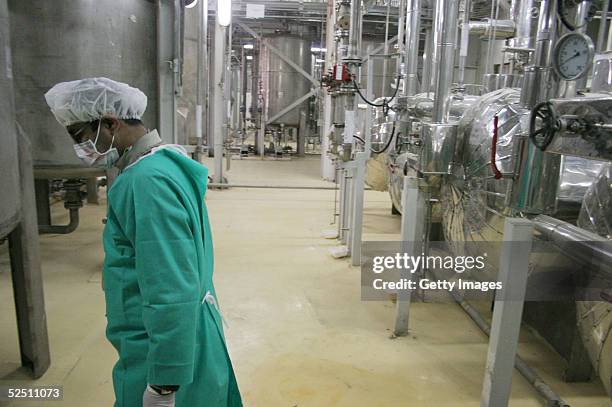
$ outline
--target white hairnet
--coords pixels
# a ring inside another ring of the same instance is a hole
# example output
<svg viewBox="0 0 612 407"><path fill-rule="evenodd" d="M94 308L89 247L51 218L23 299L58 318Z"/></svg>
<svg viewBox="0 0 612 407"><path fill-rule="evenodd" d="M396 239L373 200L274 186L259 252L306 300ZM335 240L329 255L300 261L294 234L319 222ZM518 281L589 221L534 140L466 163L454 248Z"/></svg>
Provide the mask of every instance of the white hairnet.
<svg viewBox="0 0 612 407"><path fill-rule="evenodd" d="M74 81L58 83L45 94L46 101L58 122L65 127L80 122L89 122L98 120L105 116L110 116L120 119L140 119L146 110L147 98L143 92L124 83L118 82L105 78L88 78Z"/></svg>

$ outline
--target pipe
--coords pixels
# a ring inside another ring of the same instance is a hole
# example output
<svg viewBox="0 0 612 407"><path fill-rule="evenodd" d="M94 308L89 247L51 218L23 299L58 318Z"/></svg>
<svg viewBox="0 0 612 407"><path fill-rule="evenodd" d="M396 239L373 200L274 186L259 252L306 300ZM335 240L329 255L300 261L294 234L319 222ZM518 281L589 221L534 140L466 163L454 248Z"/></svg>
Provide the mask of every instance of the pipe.
<svg viewBox="0 0 612 407"><path fill-rule="evenodd" d="M383 72L381 84L381 92L380 96L383 97L385 96L388 89L386 89L387 66L388 64L387 56L389 53L389 39L388 41L389 23L390 11L391 1L387 0L387 6L385 28L384 51L385 56L383 60ZM398 36L398 42L400 39Z"/></svg>
<svg viewBox="0 0 612 407"><path fill-rule="evenodd" d="M428 93L431 91L432 79L431 74L433 65L432 56L433 50L432 31L429 27L425 31L425 47L423 55L423 63L422 80L420 92L424 93Z"/></svg>
<svg viewBox="0 0 612 407"><path fill-rule="evenodd" d="M438 69L434 71L435 79L434 84L435 98L432 123L445 123L447 120L450 102L450 91L453 78L454 68L455 38L457 30L458 11L457 13L458 2L454 0L436 0L436 4L434 18L434 42L436 45L435 64Z"/></svg>
<svg viewBox="0 0 612 407"><path fill-rule="evenodd" d="M79 179L70 179L64 182L65 193L64 200L64 206L69 212L70 222L66 225L53 225L47 224L39 225L39 233L44 234L67 234L72 232L79 226L79 209L83 206L80 191L82 183Z"/></svg>
<svg viewBox="0 0 612 407"><path fill-rule="evenodd" d="M223 147L225 130L224 126L226 118L226 106L224 102L224 86L228 86L224 81L224 76L225 70L224 63L226 51L226 32L225 27L221 26L217 20L215 20L215 32L214 39L215 43L214 54L214 136L213 144L214 154L214 181L218 183L223 183Z"/></svg>
<svg viewBox="0 0 612 407"><path fill-rule="evenodd" d="M461 11L462 17L460 45L459 59L458 78L459 87L463 87L465 83L465 72L467 61L468 52L469 46L469 37L470 31L469 22L469 18L471 6L471 0L464 0L462 4L463 4L463 10Z"/></svg>
<svg viewBox="0 0 612 407"><path fill-rule="evenodd" d="M208 104L205 98L204 93L207 88L207 79L208 69L206 69L206 79L204 73L205 69L208 65L208 60L207 41L206 41L208 29L208 1L200 1L200 16L198 30L197 69L196 98L196 115L195 119L197 144L196 155L197 160L202 152L203 154L203 118L207 117Z"/></svg>
<svg viewBox="0 0 612 407"><path fill-rule="evenodd" d="M556 28L556 17L557 0L545 0L541 2L540 9L540 13L536 41L536 45L534 57L534 65L541 67L549 67L552 60L552 52L557 29Z"/></svg>
<svg viewBox="0 0 612 407"><path fill-rule="evenodd" d="M546 407L569 407L569 405L545 383L541 377L517 354L515 357L515 367L521 374L538 392L547 402ZM488 323L477 310L464 300L458 292L454 290L449 291L453 298L461 307L481 330L489 337L491 333L491 329ZM434 278L436 278L434 272Z"/></svg>
<svg viewBox="0 0 612 407"><path fill-rule="evenodd" d="M68 234L74 231L78 227L79 223L79 212L78 208L69 208L69 223L66 225L39 225L38 230L40 234Z"/></svg>
<svg viewBox="0 0 612 407"><path fill-rule="evenodd" d="M262 185L240 184L233 184L221 183L221 184L212 182L214 183L208 183L206 187L215 188L243 188L266 189L288 189L311 190L338 190L338 187L316 186L295 186L277 185L279 186L271 185ZM365 190L369 190L371 189L366 187Z"/></svg>
<svg viewBox="0 0 612 407"><path fill-rule="evenodd" d="M515 25L515 36L510 42L510 47L515 48L526 48L528 49L533 47L532 34L532 13L534 0L512 0L510 14L511 15Z"/></svg>
<svg viewBox="0 0 612 407"><path fill-rule="evenodd" d="M483 21L470 21L468 25L470 34L484 35L488 36L491 35L493 39L507 39L515 36L515 23L511 20L494 20L486 19Z"/></svg>
<svg viewBox="0 0 612 407"><path fill-rule="evenodd" d="M361 8L361 0L352 0L350 6L350 25L349 32L348 53L347 55L348 59L360 59L361 31L362 33Z"/></svg>
<svg viewBox="0 0 612 407"><path fill-rule="evenodd" d="M419 44L420 28L421 0L408 0L406 10L406 42L405 53L406 75L405 79L406 83L404 96L414 96L418 91L418 78L417 74L418 70L419 54Z"/></svg>
<svg viewBox="0 0 612 407"><path fill-rule="evenodd" d="M545 239L554 243L560 250L585 263L606 271L612 275L612 252L610 249L610 241L598 235L561 220L544 215L539 215L533 219L535 230L542 234Z"/></svg>
<svg viewBox="0 0 612 407"><path fill-rule="evenodd" d="M608 10L610 5L610 0L605 1L605 7L603 8L600 22L598 31L596 49L598 53L604 51L604 47L605 31L606 27Z"/></svg>
<svg viewBox="0 0 612 407"><path fill-rule="evenodd" d="M405 65L406 61L401 58L404 56L405 48L404 36L406 21L406 6L407 0L400 0L399 7L398 30L397 40L397 44L398 52L400 56L398 59L398 63L396 71L403 77L405 77ZM404 80L403 93L405 92L406 85ZM368 54L369 57L369 51Z"/></svg>

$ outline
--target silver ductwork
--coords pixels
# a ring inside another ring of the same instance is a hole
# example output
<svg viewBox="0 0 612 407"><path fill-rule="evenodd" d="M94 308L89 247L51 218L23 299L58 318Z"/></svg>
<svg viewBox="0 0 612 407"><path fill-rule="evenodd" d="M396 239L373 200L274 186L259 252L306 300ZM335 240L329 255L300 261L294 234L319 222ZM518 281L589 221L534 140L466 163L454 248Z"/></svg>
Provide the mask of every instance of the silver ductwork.
<svg viewBox="0 0 612 407"><path fill-rule="evenodd" d="M454 60L458 15L458 2L454 0L436 0L434 19L434 38L435 50L433 66L438 67L434 71L434 81L435 99L433 113L432 122L437 123L443 123L447 122L450 103L449 97L454 73Z"/></svg>
<svg viewBox="0 0 612 407"><path fill-rule="evenodd" d="M418 91L418 78L417 74L419 59L420 19L421 21L421 0L407 0L406 13L406 29L405 33L406 37L405 55L406 75L404 81L405 81L404 96L410 96L415 95Z"/></svg>

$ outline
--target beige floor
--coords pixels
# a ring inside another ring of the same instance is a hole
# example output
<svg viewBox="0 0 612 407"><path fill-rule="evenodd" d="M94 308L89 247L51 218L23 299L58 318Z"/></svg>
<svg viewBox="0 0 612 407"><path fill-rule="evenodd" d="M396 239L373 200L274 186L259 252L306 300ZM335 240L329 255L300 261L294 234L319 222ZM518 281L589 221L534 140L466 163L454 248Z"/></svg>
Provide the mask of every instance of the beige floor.
<svg viewBox="0 0 612 407"><path fill-rule="evenodd" d="M224 313L229 322L228 340L246 407L478 406L488 340L455 304L413 304L411 337L389 339L395 309L391 303L360 301L359 269L349 266L347 260L333 260L327 250L336 243L320 237L322 231L330 228L334 203L334 190L235 189L209 192L207 200L213 227L216 256L215 280ZM100 237L105 206L86 206L82 211L83 222L75 233L65 236L44 236L41 241L48 320L53 366L36 384L62 384L65 392L64 402L48 405L77 406L111 406L113 398L110 372L116 355L104 337L105 320L100 278L102 255ZM521 335L520 354L574 407L612 407L600 383L568 384L561 382L562 362L547 346L526 332ZM235 183L320 185L317 158L294 161L233 161L229 179ZM5 245L0 258L0 384L32 385L20 368L10 280ZM368 238L397 239L399 219L391 216L386 193L366 192L365 228ZM542 406L537 393L515 371L511 407ZM0 406L35 406L40 404L0 402Z"/></svg>

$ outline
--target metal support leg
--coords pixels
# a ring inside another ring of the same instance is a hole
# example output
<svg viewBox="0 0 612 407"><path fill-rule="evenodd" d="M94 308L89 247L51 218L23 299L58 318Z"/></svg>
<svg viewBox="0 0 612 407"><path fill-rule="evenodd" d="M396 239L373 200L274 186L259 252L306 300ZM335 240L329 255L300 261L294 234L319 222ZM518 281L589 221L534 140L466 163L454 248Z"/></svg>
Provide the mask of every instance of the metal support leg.
<svg viewBox="0 0 612 407"><path fill-rule="evenodd" d="M49 198L50 191L48 179L36 179L34 182L35 187L37 215L38 221L40 225L51 225L51 218Z"/></svg>
<svg viewBox="0 0 612 407"><path fill-rule="evenodd" d="M265 124L262 119L262 123L261 126L258 131L256 136L258 140L258 146L259 148L258 153L262 159L264 158L265 154L265 146L264 144L265 140L264 135L265 137Z"/></svg>
<svg viewBox="0 0 612 407"><path fill-rule="evenodd" d="M361 265L361 250L363 223L364 191L365 175L367 156L367 152L360 152L356 154L355 162L356 164L355 175L353 181L353 188L354 194L352 216L352 230L350 244L350 251L352 258L352 265L357 266Z"/></svg>
<svg viewBox="0 0 612 407"><path fill-rule="evenodd" d="M402 197L401 250L409 255L416 256L421 255L424 247L425 223L428 201L426 192L424 191L425 185L422 179L405 177L404 181ZM403 336L409 333L409 315L411 296L411 290L402 290L397 294L396 311L396 315L394 333L397 336ZM401 278L412 279L415 274L419 273L418 269L413 275L409 270L404 269L400 270Z"/></svg>
<svg viewBox="0 0 612 407"><path fill-rule="evenodd" d="M86 187L87 185L87 203L90 204L98 204L99 202L98 195L97 178L89 178L88 177Z"/></svg>
<svg viewBox="0 0 612 407"><path fill-rule="evenodd" d="M39 378L44 374L50 365L50 356L46 320L42 277L39 253L38 220L37 222L32 159L29 143L22 135L19 141L19 167L21 176L22 212L22 219L19 225L9 235L9 246L13 288L15 301L21 358L22 365L32 370L33 378Z"/></svg>
<svg viewBox="0 0 612 407"><path fill-rule="evenodd" d="M533 224L529 220L517 218L508 218L505 223L504 232L504 245L502 249L498 278L503 288L496 297L489 343L488 355L481 399L481 407L503 407L508 405L510 393L512 377L517 349L527 282L529 263L529 254L531 250L533 231Z"/></svg>
<svg viewBox="0 0 612 407"><path fill-rule="evenodd" d="M341 241L343 245L348 245L348 242L350 242L351 218L352 203L353 195L353 182L354 168L348 167L345 171L345 190L343 198L343 233L341 237Z"/></svg>

